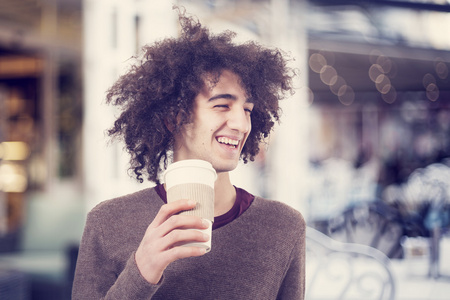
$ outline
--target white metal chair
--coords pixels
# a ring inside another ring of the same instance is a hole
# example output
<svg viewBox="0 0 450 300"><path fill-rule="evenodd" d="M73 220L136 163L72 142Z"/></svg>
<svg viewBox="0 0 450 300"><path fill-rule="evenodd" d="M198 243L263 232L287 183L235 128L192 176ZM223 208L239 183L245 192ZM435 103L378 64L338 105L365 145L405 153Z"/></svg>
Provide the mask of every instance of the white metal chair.
<svg viewBox="0 0 450 300"><path fill-rule="evenodd" d="M369 246L365 245L338 242L318 231L312 228L308 227L306 233L306 299L311 300L342 299L348 300L352 299L357 300L366 299L393 300L395 296L395 283L390 268L390 260L385 254L378 250Z"/></svg>

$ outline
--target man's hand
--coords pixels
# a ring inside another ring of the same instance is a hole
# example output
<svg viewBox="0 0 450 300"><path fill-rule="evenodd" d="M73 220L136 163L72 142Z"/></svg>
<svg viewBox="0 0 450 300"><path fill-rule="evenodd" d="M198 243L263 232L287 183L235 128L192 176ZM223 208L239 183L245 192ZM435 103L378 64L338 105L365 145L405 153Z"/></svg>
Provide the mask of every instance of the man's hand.
<svg viewBox="0 0 450 300"><path fill-rule="evenodd" d="M194 208L196 204L194 200L179 200L162 206L152 223L148 227L144 236L136 252L135 257L136 263L143 277L150 283L157 284L160 280L164 271L169 264L176 260L187 257L200 256L205 254L205 249L197 247L179 246L187 241L200 242L208 241L210 237L197 230L208 228L208 224L199 217L178 215L176 213ZM198 229L196 230L185 230L187 229Z"/></svg>

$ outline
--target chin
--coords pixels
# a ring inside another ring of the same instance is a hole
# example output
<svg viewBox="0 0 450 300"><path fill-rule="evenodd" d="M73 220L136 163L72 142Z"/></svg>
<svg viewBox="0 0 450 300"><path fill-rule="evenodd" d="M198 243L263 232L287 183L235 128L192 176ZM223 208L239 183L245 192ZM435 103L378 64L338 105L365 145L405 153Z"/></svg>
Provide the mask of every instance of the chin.
<svg viewBox="0 0 450 300"><path fill-rule="evenodd" d="M226 172L234 171L233 170L237 168L238 163L236 162L237 163L221 164L213 164L213 166L217 173Z"/></svg>

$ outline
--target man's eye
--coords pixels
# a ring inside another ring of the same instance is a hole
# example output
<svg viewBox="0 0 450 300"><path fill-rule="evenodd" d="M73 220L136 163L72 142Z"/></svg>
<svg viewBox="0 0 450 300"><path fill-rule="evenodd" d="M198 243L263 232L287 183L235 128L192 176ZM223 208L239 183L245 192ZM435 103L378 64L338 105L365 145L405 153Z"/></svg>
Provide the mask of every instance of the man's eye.
<svg viewBox="0 0 450 300"><path fill-rule="evenodd" d="M229 108L229 106L225 104L221 104L223 105L215 105L214 108Z"/></svg>
<svg viewBox="0 0 450 300"><path fill-rule="evenodd" d="M250 114L252 113L252 109L246 109L244 110Z"/></svg>

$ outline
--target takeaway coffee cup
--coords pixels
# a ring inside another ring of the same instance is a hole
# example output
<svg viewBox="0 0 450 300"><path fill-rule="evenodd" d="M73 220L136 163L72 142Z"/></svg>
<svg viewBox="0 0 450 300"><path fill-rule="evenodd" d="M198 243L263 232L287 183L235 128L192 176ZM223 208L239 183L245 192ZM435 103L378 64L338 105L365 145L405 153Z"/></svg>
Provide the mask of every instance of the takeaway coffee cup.
<svg viewBox="0 0 450 300"><path fill-rule="evenodd" d="M173 163L169 166L164 174L164 181L166 185L168 203L181 199L191 199L197 202L196 207L191 210L182 212L179 214L198 216L206 220L209 224L209 228L201 231L211 236L212 232L212 224L214 220L214 184L217 177L215 170L209 162L195 159L189 159L180 161ZM203 247L209 252L211 248L211 237L208 241L201 243L188 243L185 245Z"/></svg>

